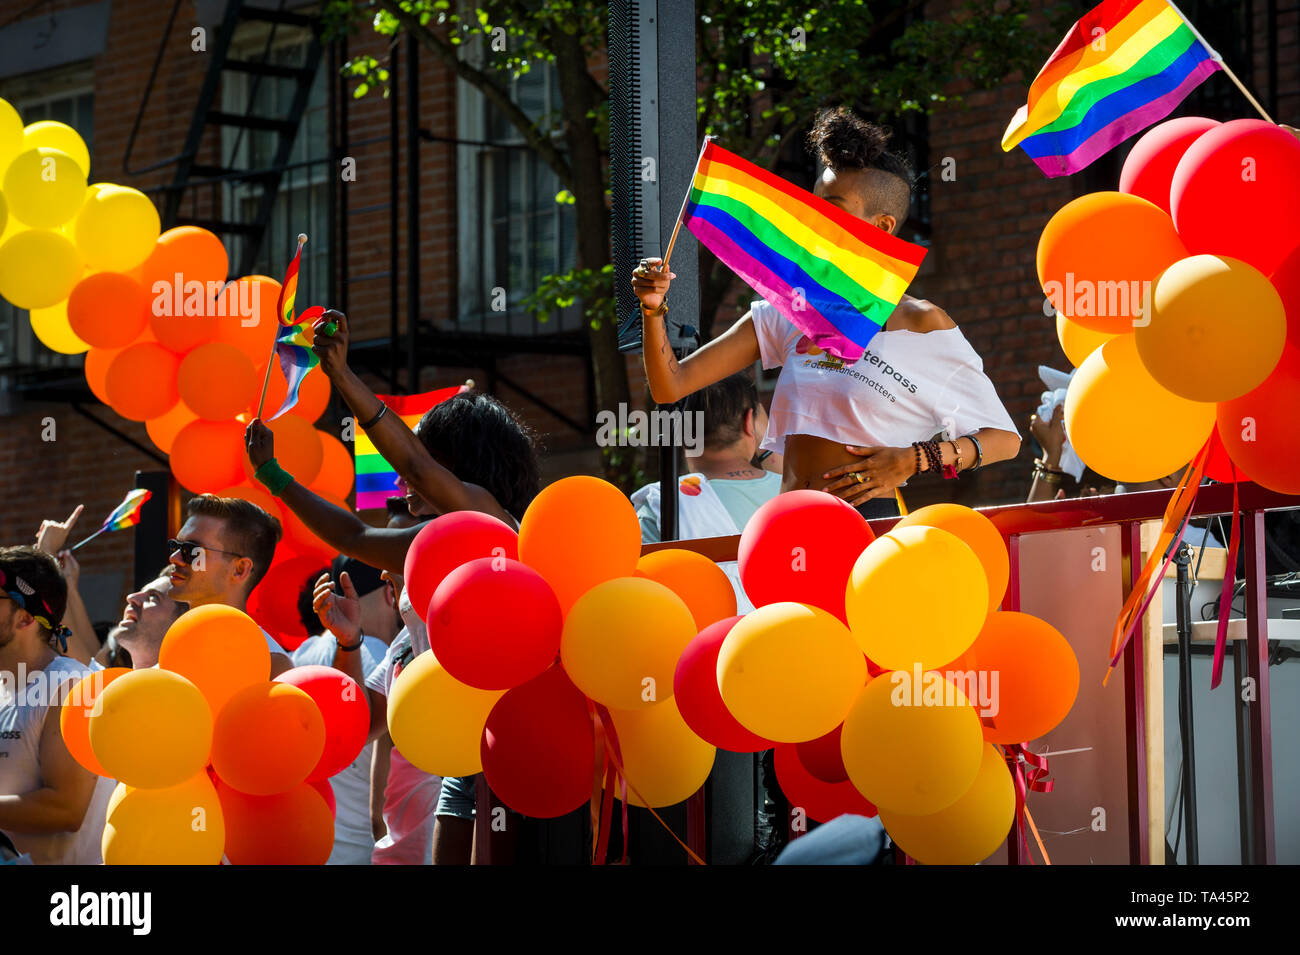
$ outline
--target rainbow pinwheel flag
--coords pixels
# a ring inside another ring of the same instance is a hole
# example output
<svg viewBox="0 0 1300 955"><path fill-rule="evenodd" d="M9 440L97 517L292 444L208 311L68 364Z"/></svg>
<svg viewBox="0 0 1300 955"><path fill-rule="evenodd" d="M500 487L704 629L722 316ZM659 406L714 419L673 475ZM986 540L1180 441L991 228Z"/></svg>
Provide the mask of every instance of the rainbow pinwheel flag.
<svg viewBox="0 0 1300 955"><path fill-rule="evenodd" d="M702 152L682 220L698 240L802 331L814 344L851 363L861 358L869 341L892 314L928 250L891 235L709 141Z"/></svg>
<svg viewBox="0 0 1300 955"><path fill-rule="evenodd" d="M358 429L355 438L356 506L357 511L385 507L387 499L398 494L397 473L385 459L365 432ZM401 396L377 395L379 399L409 427L413 429L425 413L434 406L458 394L468 391L467 385L444 388L421 394Z"/></svg>
<svg viewBox="0 0 1300 955"><path fill-rule="evenodd" d="M1069 175L1085 167L1128 138L1167 116L1203 81L1221 67L1221 57L1204 42L1175 6L1165 0L1104 0L1078 20L1031 84L1027 102L1012 119L1001 141L1004 152L1019 145L1049 178Z"/></svg>

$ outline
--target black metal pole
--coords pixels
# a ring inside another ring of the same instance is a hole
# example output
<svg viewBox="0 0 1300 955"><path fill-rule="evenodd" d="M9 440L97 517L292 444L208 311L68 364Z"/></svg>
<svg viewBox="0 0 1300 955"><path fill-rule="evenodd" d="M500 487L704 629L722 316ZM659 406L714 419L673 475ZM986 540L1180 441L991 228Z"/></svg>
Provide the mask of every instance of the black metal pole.
<svg viewBox="0 0 1300 955"><path fill-rule="evenodd" d="M1187 865L1199 865L1196 789L1194 721L1192 694L1192 630L1190 618L1190 593L1188 569L1190 562L1190 548L1183 542L1174 558L1177 570L1176 605L1179 663L1179 718L1182 752L1182 795Z"/></svg>
<svg viewBox="0 0 1300 955"><path fill-rule="evenodd" d="M140 521L134 531L133 589L138 590L154 579L169 559L166 543L179 520L179 487L169 470L136 471L135 487L149 490L153 493L141 508Z"/></svg>
<svg viewBox="0 0 1300 955"><path fill-rule="evenodd" d="M409 389L412 394L419 392L419 374L418 335L420 290L419 275L419 143L419 88L418 45L414 37L408 35L407 70L408 87L407 126L407 246L408 268L407 281L408 303L408 377Z"/></svg>
<svg viewBox="0 0 1300 955"><path fill-rule="evenodd" d="M1240 829L1241 862L1246 865L1255 864L1255 854L1252 836L1253 828L1253 808L1250 791L1251 768L1250 753L1249 702L1243 701L1240 689L1243 679L1247 672L1246 640L1237 640L1232 643L1233 669L1233 688L1238 774L1239 821Z"/></svg>

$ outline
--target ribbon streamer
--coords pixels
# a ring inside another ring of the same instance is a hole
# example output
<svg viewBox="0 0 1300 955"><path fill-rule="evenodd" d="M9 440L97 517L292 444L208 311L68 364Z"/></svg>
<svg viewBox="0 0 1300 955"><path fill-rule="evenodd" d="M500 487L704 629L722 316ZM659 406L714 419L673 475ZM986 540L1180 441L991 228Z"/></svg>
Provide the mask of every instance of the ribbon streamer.
<svg viewBox="0 0 1300 955"><path fill-rule="evenodd" d="M1015 820L1021 824L1017 828L1026 857L1034 864L1025 834L1025 821L1032 831L1045 863L1051 865L1050 859L1037 829L1027 809L1027 795L1028 791L1048 793L1054 791L1055 781L1044 778L1050 773L1048 757L1030 752L1026 747L1027 743L1014 743L999 748L1012 774L1016 792ZM1027 774L1025 770L1026 765L1030 767Z"/></svg>

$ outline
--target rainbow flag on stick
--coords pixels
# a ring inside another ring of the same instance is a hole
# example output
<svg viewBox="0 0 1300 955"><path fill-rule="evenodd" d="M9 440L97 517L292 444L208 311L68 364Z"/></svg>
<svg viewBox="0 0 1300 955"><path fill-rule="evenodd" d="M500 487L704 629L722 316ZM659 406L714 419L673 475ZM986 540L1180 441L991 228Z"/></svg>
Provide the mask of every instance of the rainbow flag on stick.
<svg viewBox="0 0 1300 955"><path fill-rule="evenodd" d="M398 494L397 473L380 453L368 435L358 429L355 438L356 504L357 511L385 507L388 498ZM436 405L456 395L469 391L469 383L415 395L399 396L376 395L380 400L412 430L426 412Z"/></svg>
<svg viewBox="0 0 1300 955"><path fill-rule="evenodd" d="M890 317L923 260L927 250L891 235L708 141L700 157L682 221L706 247L791 321L816 345L850 363L864 355L866 344Z"/></svg>
<svg viewBox="0 0 1300 955"><path fill-rule="evenodd" d="M125 529L138 525L141 519L141 508L152 497L151 490L138 488L129 492L121 504L112 511L99 530L75 545L70 550L76 550L103 533Z"/></svg>
<svg viewBox="0 0 1300 955"><path fill-rule="evenodd" d="M286 381L286 397L282 405L268 420L274 420L296 406L300 385L310 370L319 364L319 360L311 348L311 341L307 333L308 327L326 310L321 306L311 306L295 319L294 312L301 253L308 237L300 233L296 251L286 271L277 302L277 320L279 328L274 346L274 351ZM271 370L269 364L257 412L260 417ZM332 334L332 328L325 333Z"/></svg>
<svg viewBox="0 0 1300 955"><path fill-rule="evenodd" d="M1127 139L1170 114L1195 87L1224 66L1220 58L1169 0L1104 0L1076 23L1030 85L1027 103L1013 117L1001 141L1004 152L1019 145L1048 177L1070 176Z"/></svg>

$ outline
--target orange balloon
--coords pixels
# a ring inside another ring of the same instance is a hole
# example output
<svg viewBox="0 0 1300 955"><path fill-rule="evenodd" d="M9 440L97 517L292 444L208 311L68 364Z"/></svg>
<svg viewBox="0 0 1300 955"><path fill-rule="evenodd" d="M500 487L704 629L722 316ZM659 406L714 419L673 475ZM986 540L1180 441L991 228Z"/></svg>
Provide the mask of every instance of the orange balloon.
<svg viewBox="0 0 1300 955"><path fill-rule="evenodd" d="M113 272L99 272L84 276L73 289L68 299L67 310L69 324L80 339L91 345L103 348L122 348L135 341L148 323L149 299L139 282L129 275Z"/></svg>
<svg viewBox="0 0 1300 955"><path fill-rule="evenodd" d="M640 552L640 526L630 501L614 485L597 478L581 475L561 479L544 488L528 507L519 529L519 560L540 573L553 588L565 614L582 594L603 581L634 575Z"/></svg>
<svg viewBox="0 0 1300 955"><path fill-rule="evenodd" d="M240 278L228 286L219 300L219 306L224 313L224 319L219 323L216 340L236 347L246 354L257 372L263 371L271 357L271 351L278 324L274 311L281 287L279 282L266 276L254 275Z"/></svg>
<svg viewBox="0 0 1300 955"><path fill-rule="evenodd" d="M1177 233L1168 213L1145 199L1118 192L1105 191L1086 194L1065 205L1046 224L1037 247L1037 271L1041 286L1054 307L1072 321L1094 331L1120 334L1134 330L1134 320L1141 318L1146 289L1167 266L1190 255Z"/></svg>
<svg viewBox="0 0 1300 955"><path fill-rule="evenodd" d="M695 552L677 548L669 548L643 555L635 565L638 573L667 587L683 601L693 616L697 632L718 621L735 615L737 611L736 595L729 579L715 562Z"/></svg>
<svg viewBox="0 0 1300 955"><path fill-rule="evenodd" d="M324 865L332 852L335 829L334 817L324 797L308 783L302 783L284 792L267 796L254 796L237 791L219 779L217 789L226 828L225 853L230 862L236 865Z"/></svg>
<svg viewBox="0 0 1300 955"><path fill-rule="evenodd" d="M218 497L227 498L239 498L253 503L272 516L280 519L282 507L272 495L260 485L254 485L245 483L228 487L216 492Z"/></svg>
<svg viewBox="0 0 1300 955"><path fill-rule="evenodd" d="M143 421L161 416L170 410L179 400L176 379L180 363L179 357L156 343L140 343L125 348L113 358L105 377L105 388L111 406L119 415L130 420Z"/></svg>
<svg viewBox="0 0 1300 955"><path fill-rule="evenodd" d="M222 780L239 791L253 795L270 795L288 790L304 781L314 768L325 747L325 725L319 707L305 691L293 685L269 681L245 687L230 697L214 724L212 766Z"/></svg>
<svg viewBox="0 0 1300 955"><path fill-rule="evenodd" d="M180 429L173 440L169 461L172 472L184 487L196 493L210 492L246 481L246 477L242 463L246 457L244 441L245 426L237 421L207 421L196 419Z"/></svg>
<svg viewBox="0 0 1300 955"><path fill-rule="evenodd" d="M105 405L110 405L106 383L108 370L113 360L123 349L118 348L106 349L91 347L86 353L83 369L88 385L95 396Z"/></svg>
<svg viewBox="0 0 1300 955"><path fill-rule="evenodd" d="M95 700L107 685L119 677L131 672L130 668L114 667L90 673L70 689L63 699L60 714L60 728L64 742L69 752L80 765L99 776L111 778L91 749L89 734L89 720L94 711Z"/></svg>
<svg viewBox="0 0 1300 955"><path fill-rule="evenodd" d="M274 455L279 465L305 487L315 480L322 467L324 452L318 433L311 423L302 418L287 414L273 421L265 422L274 436ZM245 453L242 458L242 467L249 480L254 481L254 471ZM268 400L267 413L275 413Z"/></svg>
<svg viewBox="0 0 1300 955"><path fill-rule="evenodd" d="M231 607L222 605L206 605L188 611L175 621L165 635L159 650L159 666L184 676L197 686L209 704L214 720L219 717L224 706L238 692L246 687L268 681L270 674L270 652L260 628L246 613Z"/></svg>
<svg viewBox="0 0 1300 955"><path fill-rule="evenodd" d="M177 226L160 235L151 254L140 267L144 286L152 296L162 295L164 289L155 289L155 283L163 281L174 294L176 273L181 274L183 283L191 281L224 283L227 277L229 265L227 253L220 239L210 231L194 226Z"/></svg>
<svg viewBox="0 0 1300 955"><path fill-rule="evenodd" d="M989 519L971 508L951 503L941 503L914 510L899 521L893 529L915 525L939 528L955 535L972 549L984 569L988 582L990 613L999 607L1005 594L1009 578L1009 558L1007 548L1001 534Z"/></svg>
<svg viewBox="0 0 1300 955"><path fill-rule="evenodd" d="M146 421L146 430L154 444L165 454L170 454L176 437L180 430L198 418L184 402L180 401L171 410L160 416Z"/></svg>
<svg viewBox="0 0 1300 955"><path fill-rule="evenodd" d="M283 541L286 547L296 555L317 557L324 563L329 563L338 553L338 548L326 542L312 532L290 508L281 505L280 512L283 531ZM345 502L322 492L315 491L321 498L345 511L352 510Z"/></svg>
<svg viewBox="0 0 1300 955"><path fill-rule="evenodd" d="M353 459L343 442L330 433L318 429L318 435L321 441L323 453L322 465L319 473L309 488L315 492L333 499L345 500L351 492L353 486L355 469Z"/></svg>
<svg viewBox="0 0 1300 955"><path fill-rule="evenodd" d="M195 347L180 363L177 383L181 399L198 417L208 420L229 420L250 406L256 399L259 383L252 363L244 352L233 345L216 342Z"/></svg>
<svg viewBox="0 0 1300 955"><path fill-rule="evenodd" d="M322 416L329 402L331 394L331 383L321 370L317 369L309 373L300 384L297 404L284 416L294 416L314 423ZM271 369L263 411L264 420L274 414L282 406L287 394L287 384L277 360ZM255 396L253 407L257 404Z"/></svg>

